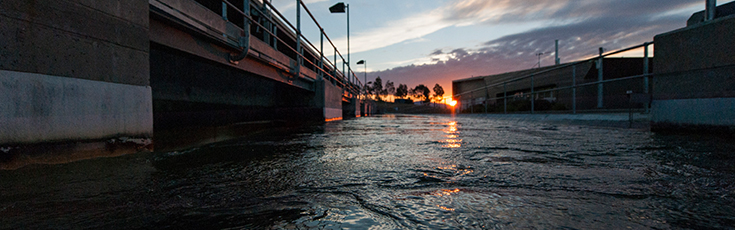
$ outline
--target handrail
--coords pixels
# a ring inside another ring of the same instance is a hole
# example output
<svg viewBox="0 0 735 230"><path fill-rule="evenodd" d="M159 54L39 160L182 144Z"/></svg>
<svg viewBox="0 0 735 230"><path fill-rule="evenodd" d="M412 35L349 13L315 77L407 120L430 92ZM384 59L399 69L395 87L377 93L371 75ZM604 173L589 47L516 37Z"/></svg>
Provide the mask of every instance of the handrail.
<svg viewBox="0 0 735 230"><path fill-rule="evenodd" d="M294 52L301 60L306 60L306 62L313 66L315 70L319 71L324 75L332 79L344 88L351 90L349 91L359 92L359 88L354 86L365 86L356 76L354 72L350 69L352 78L348 78L346 74L341 71L337 68L336 63L331 63L328 58L324 58L323 50L318 52L314 44L306 38L303 34L297 34L296 38L290 34L286 34L290 37L294 38L295 42L300 43L307 44L309 48L307 48L314 58L320 61L316 63L304 55L293 47L286 45L287 49ZM264 19L274 24L280 24L285 22L285 26L293 32L298 30L268 1L263 1L264 5L268 7L268 11L275 13L281 20L274 19L265 15L270 14L261 10L259 5L255 5L252 1L247 0L248 4L255 7L248 7L249 9L254 10L262 14ZM253 24L263 29L264 32L272 36L275 40L284 44L289 44L275 34L268 28L264 26L247 13L244 12L227 0L222 0L225 5L230 7L243 16L246 21L243 21L243 27L248 24ZM333 49L344 63L345 59L324 31L321 26L308 9L303 2L299 0L299 4L301 4L317 26L324 37L326 37ZM330 73L329 68L333 70L335 74ZM319 56L312 55L314 54L319 54ZM297 73L301 71L296 70ZM244 30L247 28L241 28Z"/></svg>
<svg viewBox="0 0 735 230"><path fill-rule="evenodd" d="M654 42L645 42L645 43L621 49L606 53L601 52L599 56L552 67L543 70L523 73L522 76L504 80L488 85L485 82L485 77L480 78L485 85L476 89L460 92L452 96L455 98L460 98L466 94L470 94L470 106L474 107L475 101L473 96L474 92L485 90L485 97L478 97L483 99L487 109L487 101L503 99L503 111L507 114L508 98L514 98L518 95L508 95L508 91L506 87L509 83L513 83L530 78L531 113L534 113L534 105L538 94L563 90L572 89L572 112L576 114L576 94L576 88L594 85L598 85L597 96L598 100L597 107L602 108L604 104L603 83L620 81L643 78L643 94L650 94L649 87L649 77L654 76L650 72L649 63L648 48ZM598 81L590 82L579 84L576 83L576 66L582 63L591 62L596 62L600 65L602 60L606 57L636 49L643 47L645 49L644 54L643 74L604 80L602 70L602 66L598 66ZM572 85L537 91L534 85L534 77L547 73L572 66ZM492 97L487 93L490 88L496 88L502 86L503 97L496 96ZM520 91L525 95L528 88ZM648 112L648 106L646 106L644 111Z"/></svg>
<svg viewBox="0 0 735 230"><path fill-rule="evenodd" d="M541 71L535 72L502 82L491 85L487 85L483 87L476 89L455 94L452 96L459 96L477 91L484 90L491 87L501 86L501 85L518 81L530 78L530 77L542 74L556 70L576 65L582 63L587 62L594 61L598 59L624 52L628 51L642 47L646 47L649 45L654 44L654 42L645 42L645 43L638 45L626 48L609 53L587 59L570 63L559 65L553 68L548 69ZM593 83L598 83L597 81Z"/></svg>

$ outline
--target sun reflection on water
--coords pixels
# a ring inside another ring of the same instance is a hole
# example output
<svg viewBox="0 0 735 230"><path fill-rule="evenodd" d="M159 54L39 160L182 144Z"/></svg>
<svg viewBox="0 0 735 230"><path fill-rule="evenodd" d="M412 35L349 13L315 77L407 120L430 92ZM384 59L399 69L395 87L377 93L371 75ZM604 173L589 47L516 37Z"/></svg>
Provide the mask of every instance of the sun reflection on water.
<svg viewBox="0 0 735 230"><path fill-rule="evenodd" d="M442 141L446 144L441 147L450 148L459 148L461 147L462 139L458 139L459 136L457 134L459 133L457 127L457 122L455 121L451 121L446 124L447 128L443 130L447 135L445 136L448 138Z"/></svg>

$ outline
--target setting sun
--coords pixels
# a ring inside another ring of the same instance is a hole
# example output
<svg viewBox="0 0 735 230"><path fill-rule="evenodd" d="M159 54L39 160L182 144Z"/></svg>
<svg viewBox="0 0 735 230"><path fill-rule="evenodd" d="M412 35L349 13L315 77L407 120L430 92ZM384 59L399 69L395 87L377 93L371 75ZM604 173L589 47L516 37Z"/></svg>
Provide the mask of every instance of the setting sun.
<svg viewBox="0 0 735 230"><path fill-rule="evenodd" d="M448 104L451 106L456 106L457 102L458 101L451 100L451 102L450 100Z"/></svg>

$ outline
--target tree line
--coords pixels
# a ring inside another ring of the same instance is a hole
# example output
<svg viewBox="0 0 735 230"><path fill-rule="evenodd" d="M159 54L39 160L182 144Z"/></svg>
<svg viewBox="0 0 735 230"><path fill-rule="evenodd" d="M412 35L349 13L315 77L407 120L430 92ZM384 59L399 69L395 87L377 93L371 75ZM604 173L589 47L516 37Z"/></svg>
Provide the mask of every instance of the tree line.
<svg viewBox="0 0 735 230"><path fill-rule="evenodd" d="M378 101L384 101L385 98L391 95L401 99L413 98L425 102L441 102L445 93L443 87L437 83L433 88L434 93L432 95L430 89L422 83L412 88L408 88L407 84L400 84L396 88L394 82L388 81L383 85L381 77L377 77L374 81L367 83L364 89L367 96Z"/></svg>

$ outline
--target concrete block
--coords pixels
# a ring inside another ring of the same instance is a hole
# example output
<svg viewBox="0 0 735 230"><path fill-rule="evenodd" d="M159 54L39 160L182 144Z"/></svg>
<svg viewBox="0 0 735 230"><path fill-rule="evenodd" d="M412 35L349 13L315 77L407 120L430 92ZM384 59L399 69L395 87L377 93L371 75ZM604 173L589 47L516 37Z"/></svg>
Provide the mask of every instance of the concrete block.
<svg viewBox="0 0 735 230"><path fill-rule="evenodd" d="M702 69L715 68L724 66L735 65L735 48L735 44L732 40L735 35L735 16L730 16L698 24L655 36L654 38L655 46L654 70L656 75Z"/></svg>
<svg viewBox="0 0 735 230"><path fill-rule="evenodd" d="M29 73L0 70L0 128L0 144L35 143L61 141L99 139L123 136L151 137L153 128L151 88L147 86L137 86Z"/></svg>
<svg viewBox="0 0 735 230"><path fill-rule="evenodd" d="M653 101L651 110L652 114L651 122L654 123L677 125L694 125L717 126L728 126L735 127L735 98L699 98L697 99L657 100Z"/></svg>
<svg viewBox="0 0 735 230"><path fill-rule="evenodd" d="M80 6L59 9L32 5L32 1L11 1L3 7L0 16L0 51L0 69L93 80L136 85L149 85L149 67L148 56L149 48L147 27L133 25L129 22L109 16L99 16L97 11ZM37 16L39 9L49 10L46 16ZM95 19L96 15L110 20ZM26 6L31 9L15 9ZM70 14L67 10L79 10ZM51 1L50 3L61 4L56 1Z"/></svg>

